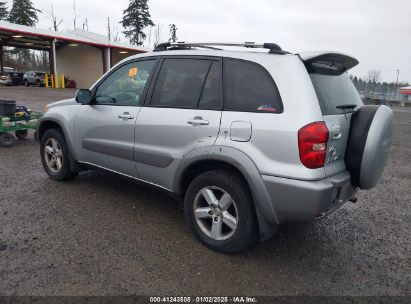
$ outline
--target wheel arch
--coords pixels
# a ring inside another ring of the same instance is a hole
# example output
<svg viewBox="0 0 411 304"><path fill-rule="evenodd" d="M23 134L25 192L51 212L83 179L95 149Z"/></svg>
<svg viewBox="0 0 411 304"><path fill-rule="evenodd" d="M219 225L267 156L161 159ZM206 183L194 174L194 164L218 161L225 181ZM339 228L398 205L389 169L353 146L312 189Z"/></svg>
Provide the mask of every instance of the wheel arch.
<svg viewBox="0 0 411 304"><path fill-rule="evenodd" d="M196 156L184 161L184 165L177 170L176 178L174 184L174 191L183 197L189 184L195 176L204 172L215 169L224 169L239 175L244 180L248 187L253 199L253 203L255 208L259 225L260 235L261 239L267 239L277 231L278 220L273 205L262 180L259 172L253 161L243 152L231 147L225 147L214 146L205 153L201 154L196 153Z"/></svg>
<svg viewBox="0 0 411 304"><path fill-rule="evenodd" d="M66 144L69 150L72 157L76 160L73 142L71 137L70 134L69 129L64 119L60 119L57 117L51 116L47 116L42 118L41 119L37 130L38 132L39 143L40 141L41 143L41 139L44 134L48 129L55 128L61 131L66 142Z"/></svg>

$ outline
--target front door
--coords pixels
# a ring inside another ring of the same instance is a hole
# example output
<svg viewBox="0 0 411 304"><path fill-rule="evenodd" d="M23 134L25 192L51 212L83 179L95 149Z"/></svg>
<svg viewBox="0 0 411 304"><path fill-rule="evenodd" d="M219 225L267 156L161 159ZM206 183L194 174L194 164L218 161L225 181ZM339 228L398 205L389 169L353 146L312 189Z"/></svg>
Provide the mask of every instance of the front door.
<svg viewBox="0 0 411 304"><path fill-rule="evenodd" d="M154 80L149 93L150 99L142 108L136 123L134 158L139 176L143 180L171 190L176 169L185 156L197 149L206 149L214 144L219 132L221 115L221 62L219 58L196 57L192 56L179 58L173 57L166 57L162 60L160 69L154 85Z"/></svg>
<svg viewBox="0 0 411 304"><path fill-rule="evenodd" d="M113 71L93 89L94 95L93 102L89 105L82 105L77 114L74 129L76 150L80 162L96 165L116 172L135 177L136 173L133 158L135 124L141 108L140 103L144 97L149 77L155 64L155 60L146 60L128 62Z"/></svg>

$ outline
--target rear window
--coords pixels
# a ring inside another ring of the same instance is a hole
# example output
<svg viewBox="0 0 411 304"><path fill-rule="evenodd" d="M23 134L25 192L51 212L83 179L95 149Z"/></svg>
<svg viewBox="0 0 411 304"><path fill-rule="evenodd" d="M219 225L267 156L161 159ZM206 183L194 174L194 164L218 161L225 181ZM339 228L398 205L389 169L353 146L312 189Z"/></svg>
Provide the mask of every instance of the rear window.
<svg viewBox="0 0 411 304"><path fill-rule="evenodd" d="M277 88L273 80L267 71L259 65L246 61L231 59L225 59L224 62L225 84L226 88L226 104L225 106L227 110L253 112L277 113L281 113L283 110L281 99Z"/></svg>
<svg viewBox="0 0 411 304"><path fill-rule="evenodd" d="M338 106L352 104L359 106L363 104L356 89L350 79L347 73L344 73L340 75L329 75L314 73L310 75L311 79L318 98L323 115L334 115L343 113L345 111L336 107Z"/></svg>
<svg viewBox="0 0 411 304"><path fill-rule="evenodd" d="M193 59L165 59L163 64L155 86L150 104L158 106L169 107L196 108L198 104L204 83L211 65L211 60Z"/></svg>

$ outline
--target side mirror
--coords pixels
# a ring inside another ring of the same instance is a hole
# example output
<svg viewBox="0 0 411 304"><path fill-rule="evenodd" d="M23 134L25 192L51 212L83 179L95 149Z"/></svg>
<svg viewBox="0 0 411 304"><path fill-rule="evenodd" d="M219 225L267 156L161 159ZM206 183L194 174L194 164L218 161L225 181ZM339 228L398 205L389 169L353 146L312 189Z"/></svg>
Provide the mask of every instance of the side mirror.
<svg viewBox="0 0 411 304"><path fill-rule="evenodd" d="M78 103L85 104L89 104L92 100L92 95L90 90L88 89L78 89L76 93L75 99Z"/></svg>

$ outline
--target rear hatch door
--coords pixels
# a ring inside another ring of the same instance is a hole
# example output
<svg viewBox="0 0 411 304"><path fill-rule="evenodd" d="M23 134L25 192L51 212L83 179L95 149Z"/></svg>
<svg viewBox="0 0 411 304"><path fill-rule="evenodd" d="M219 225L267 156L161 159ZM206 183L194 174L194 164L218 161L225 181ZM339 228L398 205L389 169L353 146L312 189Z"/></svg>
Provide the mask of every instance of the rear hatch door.
<svg viewBox="0 0 411 304"><path fill-rule="evenodd" d="M326 52L310 52L308 53L299 54L306 67L317 95L324 121L329 129L329 139L327 145L327 151L324 169L327 176L332 176L347 169L344 161L350 127L352 112L363 104L359 95L348 75L347 71L359 63L356 59L340 53Z"/></svg>

